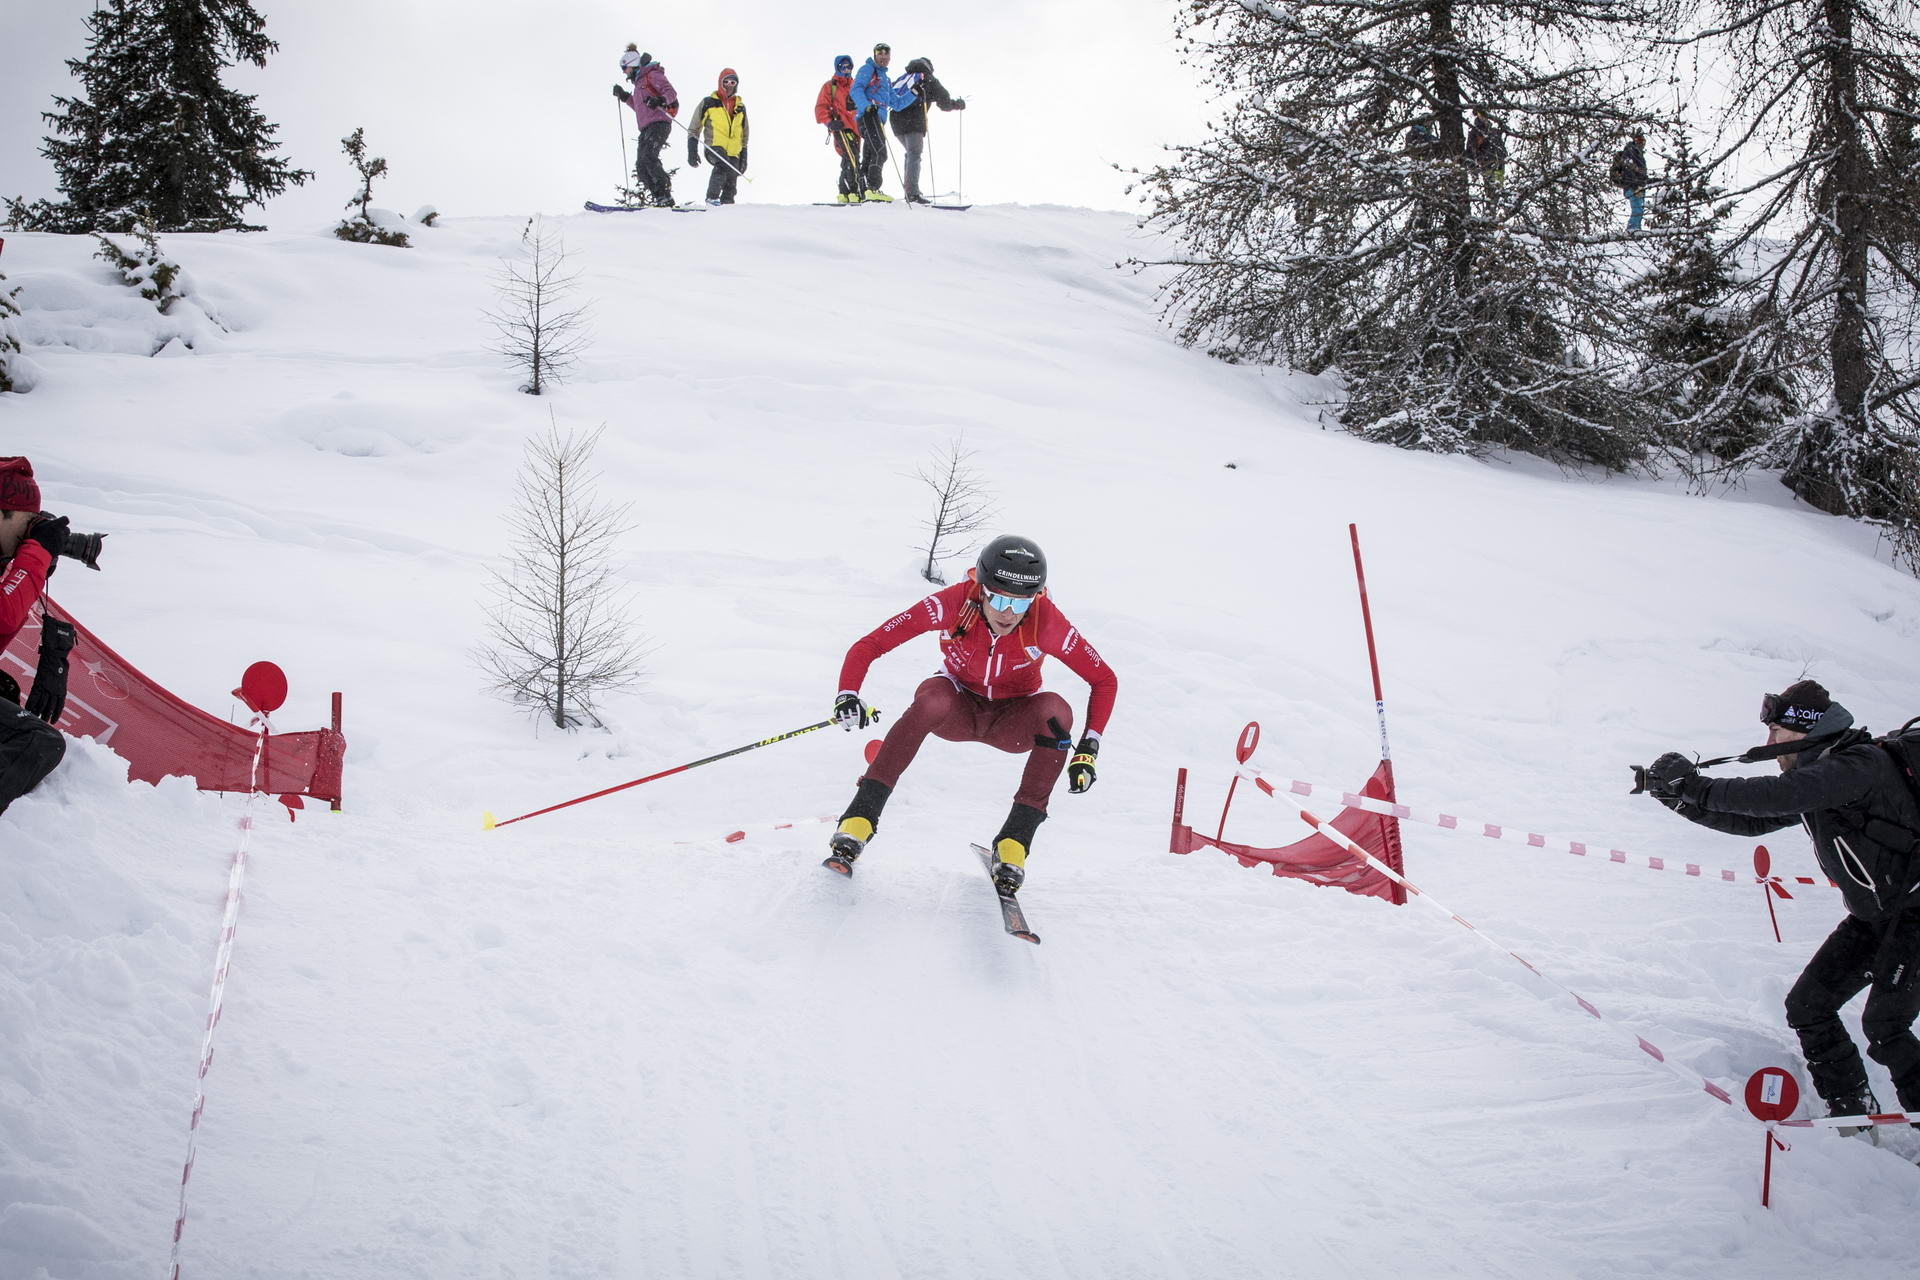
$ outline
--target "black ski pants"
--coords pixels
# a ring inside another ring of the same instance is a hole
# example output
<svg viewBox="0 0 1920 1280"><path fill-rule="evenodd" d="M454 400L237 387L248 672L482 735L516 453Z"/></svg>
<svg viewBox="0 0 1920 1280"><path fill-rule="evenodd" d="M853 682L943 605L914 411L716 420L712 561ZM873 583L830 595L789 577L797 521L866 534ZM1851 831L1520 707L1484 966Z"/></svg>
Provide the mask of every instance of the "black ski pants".
<svg viewBox="0 0 1920 1280"><path fill-rule="evenodd" d="M888 155L885 127L877 110L869 109L859 117L862 148L860 175L865 190L874 191L884 190L882 186Z"/></svg>
<svg viewBox="0 0 1920 1280"><path fill-rule="evenodd" d="M707 190L707 200L729 204L735 203L739 177L736 171L739 162L737 158L728 156L724 153L703 146L701 150L702 159L710 168Z"/></svg>
<svg viewBox="0 0 1920 1280"><path fill-rule="evenodd" d="M640 184L656 202L672 203L671 182L660 160L660 154L672 134L673 123L669 120L659 120L645 126L639 134L636 169L636 176Z"/></svg>
<svg viewBox="0 0 1920 1280"><path fill-rule="evenodd" d="M1790 991L1785 1002L1788 1022L1799 1036L1815 1089L1828 1104L1846 1102L1866 1092L1867 1080L1859 1052L1838 1016L1839 1009L1865 988L1868 992L1862 1019L1868 1055L1889 1070L1903 1111L1920 1112L1920 1041L1911 1030L1920 1006L1920 910L1917 906L1877 922L1848 915L1820 947Z"/></svg>
<svg viewBox="0 0 1920 1280"><path fill-rule="evenodd" d="M863 189L857 167L858 159L857 155L858 139L849 140L851 136L848 131L834 126L828 126L835 151L840 161L840 172L838 182L839 194L862 195Z"/></svg>
<svg viewBox="0 0 1920 1280"><path fill-rule="evenodd" d="M31 790L53 770L63 758L66 744L63 735L41 720L9 702L0 699L0 814L4 812L13 801Z"/></svg>

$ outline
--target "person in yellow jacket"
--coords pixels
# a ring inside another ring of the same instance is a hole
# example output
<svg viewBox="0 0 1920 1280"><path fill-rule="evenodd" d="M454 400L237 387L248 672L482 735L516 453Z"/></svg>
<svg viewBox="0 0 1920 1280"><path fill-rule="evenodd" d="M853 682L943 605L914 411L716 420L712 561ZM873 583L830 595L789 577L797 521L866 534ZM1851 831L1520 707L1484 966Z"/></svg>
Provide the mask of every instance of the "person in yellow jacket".
<svg viewBox="0 0 1920 1280"><path fill-rule="evenodd" d="M731 67L720 72L716 93L703 99L696 108L688 137L688 162L697 169L703 157L712 169L707 188L707 204L715 206L734 203L738 181L747 168L748 124L745 106L737 91L739 78Z"/></svg>

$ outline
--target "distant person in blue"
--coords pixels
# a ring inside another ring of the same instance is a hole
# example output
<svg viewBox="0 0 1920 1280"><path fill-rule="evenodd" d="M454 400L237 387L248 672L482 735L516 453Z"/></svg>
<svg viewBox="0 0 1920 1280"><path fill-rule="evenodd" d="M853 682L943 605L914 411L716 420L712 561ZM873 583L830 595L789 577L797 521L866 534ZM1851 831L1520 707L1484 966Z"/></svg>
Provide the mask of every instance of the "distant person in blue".
<svg viewBox="0 0 1920 1280"><path fill-rule="evenodd" d="M913 79L907 78L896 85L887 70L891 60L891 48L886 42L874 45L872 55L854 77L851 96L858 117L862 148L860 171L864 201L890 202L892 198L884 193L882 185L888 155L885 126L891 110L911 105L913 101Z"/></svg>
<svg viewBox="0 0 1920 1280"><path fill-rule="evenodd" d="M1644 152L1645 132L1636 129L1628 143L1614 158L1609 175L1611 181L1622 189L1629 205L1628 232L1641 230L1644 210L1645 188L1649 175Z"/></svg>

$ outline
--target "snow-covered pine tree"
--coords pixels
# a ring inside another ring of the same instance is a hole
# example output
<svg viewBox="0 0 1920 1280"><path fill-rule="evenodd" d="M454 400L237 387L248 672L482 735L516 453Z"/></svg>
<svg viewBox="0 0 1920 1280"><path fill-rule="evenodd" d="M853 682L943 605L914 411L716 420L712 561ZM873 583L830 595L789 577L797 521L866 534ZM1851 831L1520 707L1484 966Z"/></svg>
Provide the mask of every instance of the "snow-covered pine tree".
<svg viewBox="0 0 1920 1280"><path fill-rule="evenodd" d="M54 163L65 200L62 204L12 202L10 216L20 225L54 231L129 230L143 213L159 231L249 229L244 210L312 177L273 152L276 129L254 108L255 97L223 86L220 72L244 60L260 68L278 45L264 35L264 22L248 0L107 0L86 20L91 33L86 56L67 63L84 88L78 98L55 97L57 111L42 113L53 129L41 152Z"/></svg>
<svg viewBox="0 0 1920 1280"><path fill-rule="evenodd" d="M102 247L94 255L117 269L125 282L154 304L161 314L167 314L183 294L173 289L181 270L180 265L161 253L157 237L149 225L137 223L130 233L120 236L108 233L97 233L96 238Z"/></svg>
<svg viewBox="0 0 1920 1280"><path fill-rule="evenodd" d="M22 312L16 300L19 288L7 288L4 274L0 274L0 394L13 392L24 393L32 389L35 380L31 375L14 322Z"/></svg>
<svg viewBox="0 0 1920 1280"><path fill-rule="evenodd" d="M361 179L361 187L352 194L344 207L351 209L358 207L359 212L356 216L343 219L334 229L335 236L341 239L361 243L372 243L395 247L411 247L408 235L396 227L381 226L374 218L371 206L373 179L387 174L387 161L382 157L367 157L363 127L357 127L353 133L342 140L342 147Z"/></svg>
<svg viewBox="0 0 1920 1280"><path fill-rule="evenodd" d="M1736 206L1705 166L1683 118L1667 129L1670 146L1664 177L1655 189L1647 225L1659 231L1654 265L1633 284L1630 292L1642 307L1642 392L1656 403L1665 419L1659 433L1683 470L1699 483L1743 466L1750 452L1799 409L1796 387L1814 353L1807 344L1780 344L1772 332L1772 317L1764 309L1755 314L1740 287L1740 274L1727 249L1727 224Z"/></svg>
<svg viewBox="0 0 1920 1280"><path fill-rule="evenodd" d="M1751 243L1757 262L1752 291L1777 324L1770 327L1781 347L1815 334L1824 347L1818 389L1828 404L1788 420L1755 458L1783 468L1782 482L1818 510L1885 523L1901 560L1920 573L1920 324L1916 323L1920 265L1900 228L1913 220L1920 193L1912 182L1889 181L1911 136L1903 132L1920 68L1920 26L1911 0L1699 0L1700 34L1681 38L1727 58L1734 147L1758 137L1777 150L1760 169L1736 246ZM1766 356L1771 365L1790 366L1790 351Z"/></svg>
<svg viewBox="0 0 1920 1280"><path fill-rule="evenodd" d="M1449 452L1515 448L1570 461L1624 467L1642 456L1650 424L1644 405L1628 392L1622 285L1608 231L1619 197L1607 184L1605 143L1635 116L1620 69L1595 64L1587 51L1620 39L1645 13L1635 0L1196 0L1182 8L1188 60L1202 60L1226 111L1205 142L1171 148L1173 161L1143 176L1152 224L1175 232L1187 245L1163 297L1181 339L1230 359L1279 359L1306 371L1338 370L1347 393L1334 415L1349 431L1407 447ZM1467 138L1474 109L1483 108L1508 145L1503 173L1469 168Z"/></svg>

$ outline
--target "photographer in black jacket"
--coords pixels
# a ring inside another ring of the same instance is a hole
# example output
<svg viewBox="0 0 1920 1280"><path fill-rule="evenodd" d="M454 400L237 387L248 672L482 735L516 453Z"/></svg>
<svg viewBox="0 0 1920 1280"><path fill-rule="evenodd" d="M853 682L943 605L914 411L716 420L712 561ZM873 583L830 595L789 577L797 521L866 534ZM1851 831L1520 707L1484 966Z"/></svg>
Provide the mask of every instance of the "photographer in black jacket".
<svg viewBox="0 0 1920 1280"><path fill-rule="evenodd" d="M1776 754L1781 776L1709 779L1680 753L1666 753L1646 770L1646 787L1678 815L1717 831L1752 838L1801 822L1813 840L1821 870L1839 885L1849 913L1814 955L1786 998L1787 1021L1799 1036L1814 1088L1834 1115L1871 1114L1879 1110L1858 1051L1837 1014L1862 989L1869 990L1862 1021L1870 1056L1889 1070L1903 1111L1920 1114L1920 1042L1911 1029L1920 1008L1920 876L1920 809L1897 762L1815 681L1805 680L1763 700L1761 719L1776 747L1803 744L1789 754L1758 748L1747 757Z"/></svg>

